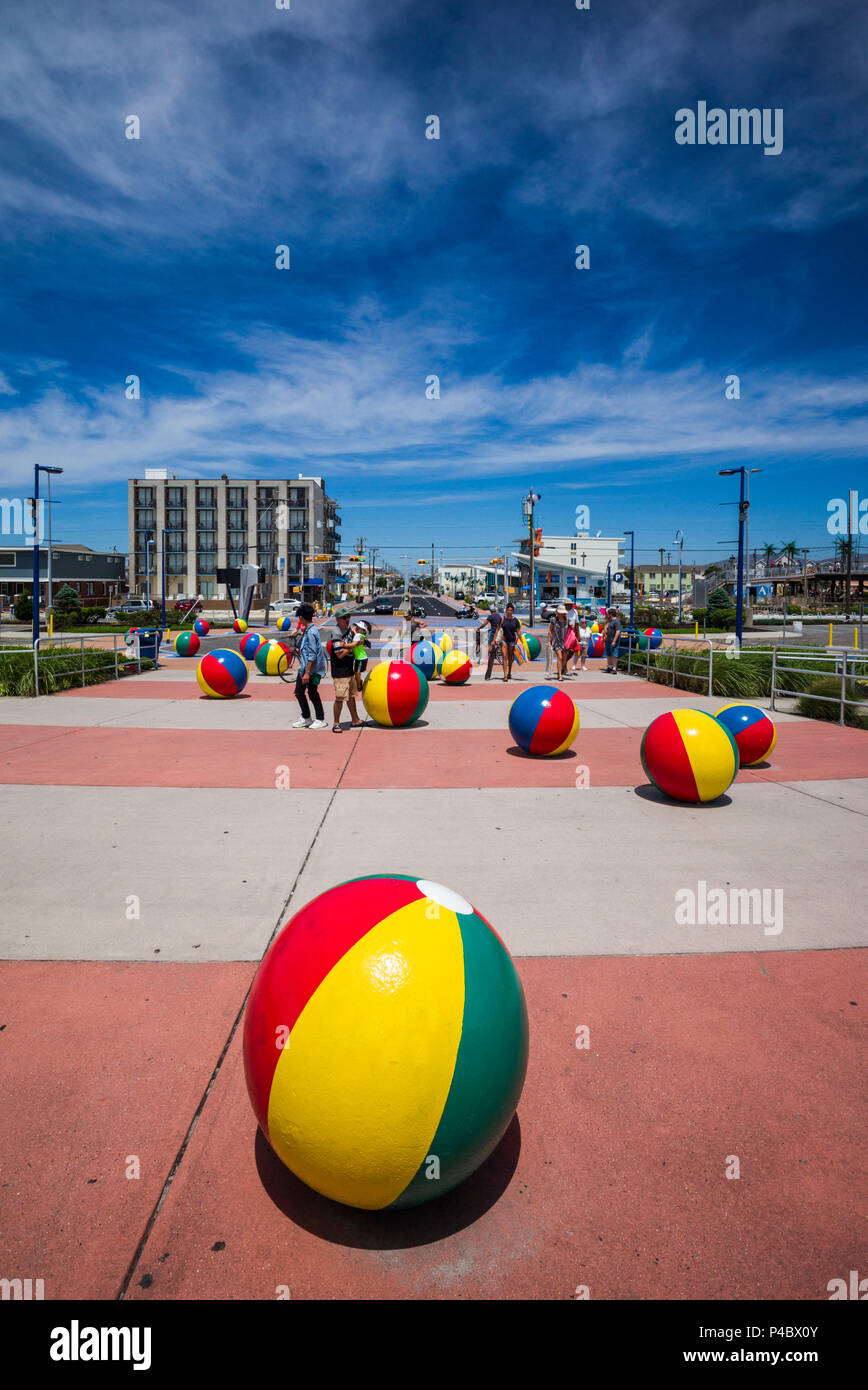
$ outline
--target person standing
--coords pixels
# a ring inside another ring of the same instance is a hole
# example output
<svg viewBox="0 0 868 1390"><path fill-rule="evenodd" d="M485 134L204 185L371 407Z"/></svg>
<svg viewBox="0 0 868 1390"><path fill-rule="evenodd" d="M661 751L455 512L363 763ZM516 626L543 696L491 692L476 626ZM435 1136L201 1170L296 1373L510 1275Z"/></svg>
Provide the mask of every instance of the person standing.
<svg viewBox="0 0 868 1390"><path fill-rule="evenodd" d="M342 732L340 717L343 701L347 701L353 728L362 728L355 701L356 690L355 673L355 635L350 628L348 615L343 614L337 617L337 631L331 643L331 674L333 679L335 696L334 709L333 732Z"/></svg>
<svg viewBox="0 0 868 1390"><path fill-rule="evenodd" d="M549 642L557 664L557 679L562 682L565 678L567 657L566 644L566 638L569 627L566 607L562 604L557 607L556 612L550 623L549 634Z"/></svg>
<svg viewBox="0 0 868 1390"><path fill-rule="evenodd" d="M496 653L496 648L500 626L502 621L502 615L494 603L477 629L479 632L487 626L489 630L488 637L488 655L485 679L490 680Z"/></svg>
<svg viewBox="0 0 868 1390"><path fill-rule="evenodd" d="M566 648L568 657L567 668L567 673L571 674L575 671L579 656L578 630L579 616L574 601L568 599L567 608L568 631L566 641Z"/></svg>
<svg viewBox="0 0 868 1390"><path fill-rule="evenodd" d="M617 609L609 608L604 631L605 653L607 664L606 673L617 673L618 665L621 628L620 617Z"/></svg>
<svg viewBox="0 0 868 1390"><path fill-rule="evenodd" d="M500 625L500 630L502 637L501 649L502 661L505 682L510 681L515 655L516 645L520 628L519 620L515 616L513 604L508 603Z"/></svg>
<svg viewBox="0 0 868 1390"><path fill-rule="evenodd" d="M580 667L581 671L586 671L586 658L588 649L588 645L591 637L591 630L586 616L582 615L576 631L579 647L579 657L581 665Z"/></svg>
<svg viewBox="0 0 868 1390"><path fill-rule="evenodd" d="M361 694L364 676L366 672L371 648L370 634L371 630L370 624L364 621L358 621L351 626L355 637L354 658L354 667L355 681L357 693Z"/></svg>
<svg viewBox="0 0 868 1390"><path fill-rule="evenodd" d="M295 695L301 710L301 716L291 727L327 729L322 702L317 689L326 671L326 659L318 632L314 625L314 607L306 602L298 608L298 626L302 635L298 644L299 658L299 670L295 685ZM313 705L315 718L311 720L308 694Z"/></svg>

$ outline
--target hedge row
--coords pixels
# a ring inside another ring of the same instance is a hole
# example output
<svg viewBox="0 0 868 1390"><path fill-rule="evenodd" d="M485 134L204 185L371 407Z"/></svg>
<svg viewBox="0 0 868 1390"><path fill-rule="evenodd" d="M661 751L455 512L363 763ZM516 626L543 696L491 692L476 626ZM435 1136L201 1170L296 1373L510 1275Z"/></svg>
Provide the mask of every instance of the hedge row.
<svg viewBox="0 0 868 1390"><path fill-rule="evenodd" d="M74 649L47 648L40 651L39 665L40 683L39 694L49 694L75 687L82 687L82 655ZM0 653L0 696L18 696L31 697L35 695L35 675L32 649L21 651ZM92 685L115 679L114 655L108 651L84 653L84 685ZM127 675L126 666L119 658L118 670L120 675ZM141 669L150 669L154 663L143 659Z"/></svg>

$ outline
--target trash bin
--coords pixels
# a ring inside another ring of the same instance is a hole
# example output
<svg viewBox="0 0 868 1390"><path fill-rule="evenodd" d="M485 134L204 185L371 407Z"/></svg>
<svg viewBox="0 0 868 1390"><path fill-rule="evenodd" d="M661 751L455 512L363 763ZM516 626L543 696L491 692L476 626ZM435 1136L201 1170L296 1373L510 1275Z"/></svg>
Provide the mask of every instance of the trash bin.
<svg viewBox="0 0 868 1390"><path fill-rule="evenodd" d="M134 635L135 646L139 659L147 659L153 661L154 665L158 666L158 653L163 633L161 628L139 628Z"/></svg>

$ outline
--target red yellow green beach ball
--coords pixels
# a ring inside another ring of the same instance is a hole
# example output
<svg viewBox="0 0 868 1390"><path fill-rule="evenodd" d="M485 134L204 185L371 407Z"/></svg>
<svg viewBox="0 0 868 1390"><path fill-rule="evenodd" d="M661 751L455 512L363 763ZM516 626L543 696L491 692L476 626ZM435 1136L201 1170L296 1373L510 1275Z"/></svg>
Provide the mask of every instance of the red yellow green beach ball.
<svg viewBox="0 0 868 1390"><path fill-rule="evenodd" d="M279 675L281 659L291 650L286 643L275 639L260 642L254 655L254 661L257 668L263 675Z"/></svg>
<svg viewBox="0 0 868 1390"><path fill-rule="evenodd" d="M410 662L389 661L379 663L371 669L365 679L362 689L362 697L367 713L377 724L387 727L396 727L410 724L421 716L427 706L429 695L428 681L419 668Z"/></svg>
<svg viewBox="0 0 868 1390"><path fill-rule="evenodd" d="M523 990L509 953L492 927L462 896L436 883L408 876L378 875L345 882L317 897L290 920L266 954L254 982L244 1021L243 1052L248 1093L259 1125L278 1158L303 1182L328 1198L366 1211L409 1207L431 1200L460 1185L493 1152L512 1120L523 1087L528 1057L528 1020Z"/></svg>
<svg viewBox="0 0 868 1390"><path fill-rule="evenodd" d="M541 651L541 645L539 640L533 633L527 632L521 636L529 660L534 661L540 657Z"/></svg>
<svg viewBox="0 0 868 1390"><path fill-rule="evenodd" d="M198 665L197 672L197 681L204 694L214 698L230 698L241 693L246 685L249 675L249 669L246 662L239 652L232 649L214 649L203 656Z"/></svg>
<svg viewBox="0 0 868 1390"><path fill-rule="evenodd" d="M716 800L729 788L739 769L739 755L735 741L726 726L712 715L691 709L680 709L659 715L646 729L641 744L642 765L650 781L660 790L675 800L697 803Z"/></svg>
<svg viewBox="0 0 868 1390"><path fill-rule="evenodd" d="M174 649L177 655L184 657L194 656L200 648L200 639L195 631L187 630L178 633L174 641Z"/></svg>

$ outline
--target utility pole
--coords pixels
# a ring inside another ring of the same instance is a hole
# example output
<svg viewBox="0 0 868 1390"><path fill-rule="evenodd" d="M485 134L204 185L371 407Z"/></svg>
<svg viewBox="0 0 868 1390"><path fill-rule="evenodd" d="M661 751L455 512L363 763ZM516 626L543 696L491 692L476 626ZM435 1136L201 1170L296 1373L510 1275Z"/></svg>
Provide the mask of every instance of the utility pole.
<svg viewBox="0 0 868 1390"><path fill-rule="evenodd" d="M803 560L804 582L803 589L805 606L808 606L808 563L807 559L808 553L807 549L803 549Z"/></svg>
<svg viewBox="0 0 868 1390"><path fill-rule="evenodd" d="M675 540L679 547L678 558L678 618L679 624L682 620L682 554L684 537L683 532L680 528L676 533Z"/></svg>
<svg viewBox="0 0 868 1390"><path fill-rule="evenodd" d="M659 593L660 603L662 604L663 600L664 590L663 555L665 549L662 547L659 548L660 562L660 588Z"/></svg>
<svg viewBox="0 0 868 1390"><path fill-rule="evenodd" d="M533 627L535 612L535 576L534 553L534 510L536 503L541 500L541 495L536 493L531 489L523 502L523 512L528 522L530 603L529 614L529 626Z"/></svg>
<svg viewBox="0 0 868 1390"><path fill-rule="evenodd" d="M856 491L848 490L848 529L847 552L846 593L844 604L844 619L848 622L851 614L850 609L852 574L852 562L854 523L858 514L858 503Z"/></svg>

